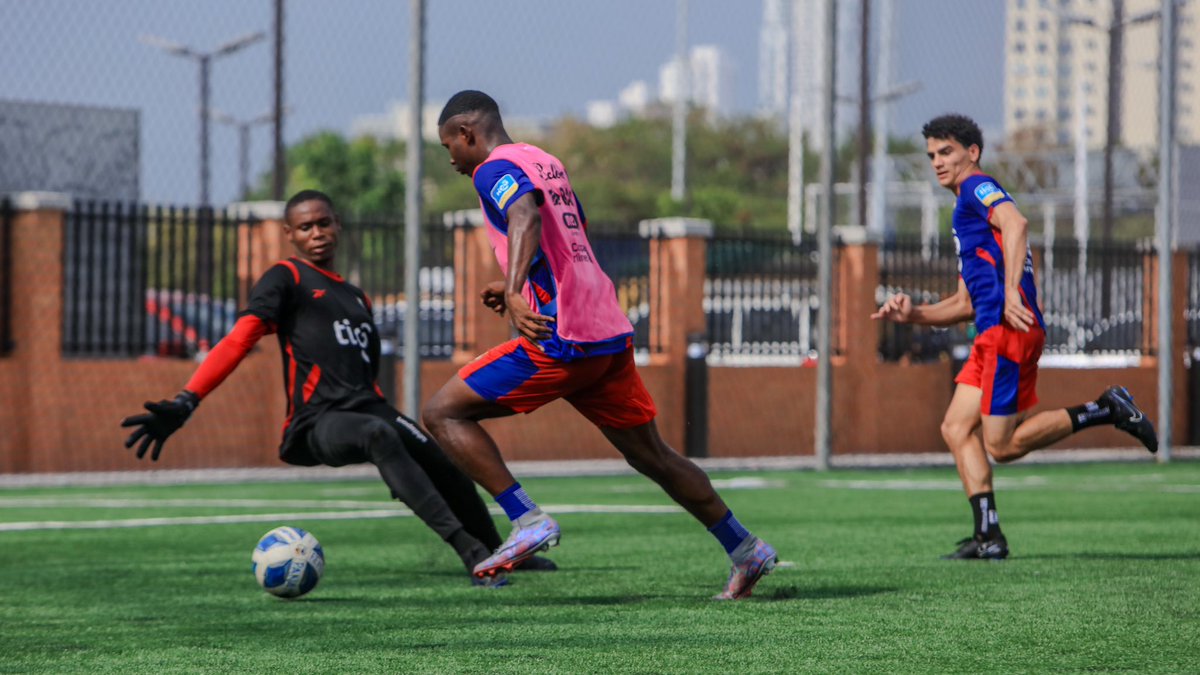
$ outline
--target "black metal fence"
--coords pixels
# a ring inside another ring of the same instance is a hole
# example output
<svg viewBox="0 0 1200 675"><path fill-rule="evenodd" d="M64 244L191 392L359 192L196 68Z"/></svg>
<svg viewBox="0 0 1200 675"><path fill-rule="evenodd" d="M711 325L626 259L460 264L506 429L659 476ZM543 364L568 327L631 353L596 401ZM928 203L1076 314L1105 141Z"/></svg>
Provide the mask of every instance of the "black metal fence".
<svg viewBox="0 0 1200 675"><path fill-rule="evenodd" d="M1187 345L1194 350L1200 347L1200 249L1192 249L1187 252L1187 280L1187 300L1184 317L1187 331Z"/></svg>
<svg viewBox="0 0 1200 675"><path fill-rule="evenodd" d="M652 292L650 280L650 240L632 232L591 226L588 237L598 262L614 283L620 304L635 329L634 342L635 350L641 352L660 352L663 346L653 339L650 309Z"/></svg>
<svg viewBox="0 0 1200 675"><path fill-rule="evenodd" d="M189 357L210 347L229 331L253 281L248 274L252 238L251 223L214 209L151 206L116 202L81 202L68 213L64 238L64 277L63 354L68 356L125 357L147 354Z"/></svg>
<svg viewBox="0 0 1200 675"><path fill-rule="evenodd" d="M1064 241L1047 248L1034 248L1040 303L1048 332L1044 352L1051 356L1100 355L1139 355L1153 353L1153 346L1145 343L1143 327L1147 300L1147 274L1154 255L1152 249L1134 242L1109 246L1092 245L1083 250L1073 241ZM905 238L889 242L880 248L880 281L876 300L881 303L894 292L905 292L912 296L915 304L934 303L958 290L958 259L952 239L926 241ZM879 350L883 360L929 361L948 356L961 359L974 336L971 327L964 325L944 329L887 323L883 327Z"/></svg>
<svg viewBox="0 0 1200 675"><path fill-rule="evenodd" d="M707 251L704 308L707 318L710 361L716 364L801 363L817 354L817 318L821 308L818 286L818 252L815 242L794 243L788 232L755 233L744 234L719 234L710 241ZM832 348L836 355L841 347L835 330ZM839 246L834 247L834 279L836 275ZM839 301L835 294L833 309L835 313ZM830 320L836 322L838 317L834 313Z"/></svg>
<svg viewBox="0 0 1200 675"><path fill-rule="evenodd" d="M881 305L894 294L903 292L911 296L914 304L933 304L955 293L958 286L958 262L953 240L922 240L918 238L903 237L887 242L879 248L879 284L876 289L876 304ZM946 357L966 358L964 349L971 341L966 325L942 328L885 322L881 325L880 356L886 361L906 360L916 362L925 362Z"/></svg>
<svg viewBox="0 0 1200 675"><path fill-rule="evenodd" d="M1146 340L1143 325L1153 300L1146 291L1151 288L1150 272L1156 254L1151 246L1143 242L1116 242L1108 246L1094 244L1082 249L1072 239L1039 251L1041 258L1038 283L1047 331L1045 354L1056 355L1096 354L1119 355L1149 355L1155 353L1155 346Z"/></svg>
<svg viewBox="0 0 1200 675"><path fill-rule="evenodd" d="M13 349L12 332L12 238L13 219L15 214L11 203L7 198L0 202L0 357L7 354Z"/></svg>
<svg viewBox="0 0 1200 675"><path fill-rule="evenodd" d="M343 219L339 268L350 282L361 287L371 298L385 353L403 354L407 303L405 288L405 241L404 222L396 219ZM419 285L419 354L424 358L450 358L455 348L454 324L456 311L470 311L455 306L454 295L455 274L454 269L455 229L447 226L439 218L428 221L421 227Z"/></svg>

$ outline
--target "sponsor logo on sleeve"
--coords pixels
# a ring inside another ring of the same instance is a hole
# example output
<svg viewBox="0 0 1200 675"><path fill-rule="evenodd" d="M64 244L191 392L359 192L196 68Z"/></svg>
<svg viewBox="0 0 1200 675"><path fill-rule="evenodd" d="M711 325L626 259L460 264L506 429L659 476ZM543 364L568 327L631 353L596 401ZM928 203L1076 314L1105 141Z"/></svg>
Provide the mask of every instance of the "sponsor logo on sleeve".
<svg viewBox="0 0 1200 675"><path fill-rule="evenodd" d="M506 174L495 183L489 194L499 209L503 209L518 189L518 184L516 179L510 174Z"/></svg>
<svg viewBox="0 0 1200 675"><path fill-rule="evenodd" d="M978 200L985 206L989 207L1006 196L1003 190L993 183L989 182L983 182L974 189L974 193Z"/></svg>

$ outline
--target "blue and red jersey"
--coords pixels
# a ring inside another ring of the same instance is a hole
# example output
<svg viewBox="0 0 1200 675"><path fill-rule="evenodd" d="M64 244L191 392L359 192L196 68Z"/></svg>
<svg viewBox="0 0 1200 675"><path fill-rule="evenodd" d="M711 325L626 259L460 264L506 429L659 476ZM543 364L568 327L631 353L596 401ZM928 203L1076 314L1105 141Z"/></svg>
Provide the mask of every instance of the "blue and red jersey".
<svg viewBox="0 0 1200 675"><path fill-rule="evenodd" d="M952 216L952 224L959 260L959 270L971 299L975 315L975 324L979 334L1002 323L1005 298L1005 266L1001 231L990 223L992 212L998 205L1014 201L993 177L980 173L967 178L960 186L958 198ZM1038 303L1031 254L1027 247L1020 288L1023 303L1034 315L1038 326L1045 330L1045 325Z"/></svg>

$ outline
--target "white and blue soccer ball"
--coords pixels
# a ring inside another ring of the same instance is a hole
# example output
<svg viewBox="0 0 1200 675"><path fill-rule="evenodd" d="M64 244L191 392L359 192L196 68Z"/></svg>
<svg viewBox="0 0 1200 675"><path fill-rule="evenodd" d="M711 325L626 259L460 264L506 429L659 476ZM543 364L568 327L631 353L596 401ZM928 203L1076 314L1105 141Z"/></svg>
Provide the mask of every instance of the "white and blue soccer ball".
<svg viewBox="0 0 1200 675"><path fill-rule="evenodd" d="M252 570L259 585L270 594L285 598L296 598L308 593L316 586L323 573L325 561L322 546L312 534L300 528L284 526L273 529L260 539L252 554Z"/></svg>

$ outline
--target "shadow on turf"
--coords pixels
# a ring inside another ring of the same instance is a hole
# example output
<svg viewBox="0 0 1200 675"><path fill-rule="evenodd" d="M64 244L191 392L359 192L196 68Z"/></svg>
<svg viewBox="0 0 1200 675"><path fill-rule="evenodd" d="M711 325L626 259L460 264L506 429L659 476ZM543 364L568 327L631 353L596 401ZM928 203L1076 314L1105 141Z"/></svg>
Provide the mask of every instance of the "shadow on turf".
<svg viewBox="0 0 1200 675"><path fill-rule="evenodd" d="M851 598L893 593L900 589L892 587L868 586L846 586L810 587L787 586L779 588L761 589L754 594L754 598L767 601L802 600L815 600Z"/></svg>
<svg viewBox="0 0 1200 675"><path fill-rule="evenodd" d="M1025 560L1123 560L1149 561L1195 560L1200 559L1200 552L1176 553L1158 553L1106 552L1075 552L1071 553L1053 553L1013 556L1012 560L1016 561Z"/></svg>

